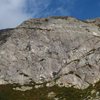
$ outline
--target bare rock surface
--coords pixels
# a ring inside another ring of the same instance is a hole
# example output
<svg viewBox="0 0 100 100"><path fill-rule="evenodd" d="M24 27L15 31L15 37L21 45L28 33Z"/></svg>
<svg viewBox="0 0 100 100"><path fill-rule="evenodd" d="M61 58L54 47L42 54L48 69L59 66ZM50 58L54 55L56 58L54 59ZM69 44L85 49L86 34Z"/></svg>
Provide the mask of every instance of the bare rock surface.
<svg viewBox="0 0 100 100"><path fill-rule="evenodd" d="M21 25L13 29L10 29L0 30L0 84L12 84L17 83L22 85L27 84L31 82L33 82L37 84L41 84L45 82L47 82L47 84L52 83L54 84L54 82L59 86L63 86L68 87L72 86L76 88L83 89L88 87L89 85L94 84L100 80L100 27L99 25L89 21L81 21L76 19L72 17L48 17L50 18L35 19L31 19L22 23Z"/></svg>

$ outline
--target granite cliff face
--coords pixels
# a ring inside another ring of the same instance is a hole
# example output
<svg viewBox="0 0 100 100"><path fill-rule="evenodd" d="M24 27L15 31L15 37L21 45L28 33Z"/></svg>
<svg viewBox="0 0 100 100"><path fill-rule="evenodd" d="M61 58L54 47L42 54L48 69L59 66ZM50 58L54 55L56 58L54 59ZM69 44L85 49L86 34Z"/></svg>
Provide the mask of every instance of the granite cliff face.
<svg viewBox="0 0 100 100"><path fill-rule="evenodd" d="M100 80L100 22L99 20L93 21L94 20L81 21L71 17L48 17L50 18L35 19L31 19L22 23L21 25L13 29L9 29L1 30L0 33L0 84L13 84L15 83L23 85L32 83L37 84L41 84L46 83L46 86L50 87L51 86L55 85L69 87L73 86L75 88L84 89L88 87L89 85L94 84Z"/></svg>

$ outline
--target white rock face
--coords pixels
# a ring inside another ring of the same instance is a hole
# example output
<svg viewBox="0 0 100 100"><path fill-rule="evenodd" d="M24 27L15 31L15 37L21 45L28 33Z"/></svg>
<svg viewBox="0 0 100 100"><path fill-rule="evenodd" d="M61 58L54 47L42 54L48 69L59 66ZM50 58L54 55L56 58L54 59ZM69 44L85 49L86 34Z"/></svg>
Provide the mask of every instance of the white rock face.
<svg viewBox="0 0 100 100"><path fill-rule="evenodd" d="M51 18L36 19L32 19L25 22L21 24L21 25L14 29L1 30L0 33L0 77L0 83L3 84L11 83L9 84L17 83L22 85L27 84L31 82L39 83L50 82L55 80L55 84L62 85L67 87L71 86L82 89L86 88L91 84L93 84L100 80L100 30L99 32L100 27L94 23L92 22L83 22L71 17L49 17Z"/></svg>
<svg viewBox="0 0 100 100"><path fill-rule="evenodd" d="M20 87L17 87L12 89L18 91L24 91L22 92L27 91L32 89L32 87L27 86L23 86L19 88Z"/></svg>

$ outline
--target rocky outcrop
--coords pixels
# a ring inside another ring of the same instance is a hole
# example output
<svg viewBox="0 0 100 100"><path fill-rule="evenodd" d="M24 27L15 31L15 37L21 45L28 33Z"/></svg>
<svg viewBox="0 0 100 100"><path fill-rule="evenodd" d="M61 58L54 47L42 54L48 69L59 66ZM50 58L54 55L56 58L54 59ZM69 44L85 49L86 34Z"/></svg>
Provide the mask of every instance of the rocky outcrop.
<svg viewBox="0 0 100 100"><path fill-rule="evenodd" d="M31 19L22 23L21 25L13 29L9 29L3 30L0 31L0 84L12 84L16 83L21 84L28 84L32 82L36 84L40 84L47 83L47 86L51 86L55 84L62 87L63 86L68 87L72 86L76 88L83 89L88 87L89 85L94 84L100 80L100 27L99 25L89 21L81 21L71 17L48 17L50 18L35 19Z"/></svg>

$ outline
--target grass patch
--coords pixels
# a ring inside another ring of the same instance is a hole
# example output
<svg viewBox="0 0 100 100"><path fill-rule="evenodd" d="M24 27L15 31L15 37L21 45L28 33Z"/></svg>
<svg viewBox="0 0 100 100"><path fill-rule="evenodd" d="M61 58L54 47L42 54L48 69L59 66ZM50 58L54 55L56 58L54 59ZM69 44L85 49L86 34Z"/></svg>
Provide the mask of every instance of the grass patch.
<svg viewBox="0 0 100 100"><path fill-rule="evenodd" d="M9 85L1 85L0 88L0 100L57 100L55 99L54 98L60 98L58 100L82 100L86 99L84 100L89 100L89 97L94 97L96 96L96 92L100 92L100 82L98 82L95 86L91 86L86 89L82 90L76 89L72 87L68 88L55 86L51 87L47 87L44 85L45 86L37 89L36 88L35 89L33 85L28 85L33 87L34 88L32 90L28 90L24 92L20 91L13 90L13 88L17 87L21 87L21 86L17 84ZM50 98L49 99L48 95L50 92L54 92L56 94L55 97L53 98ZM95 90L95 92L93 93L90 92L92 91Z"/></svg>

